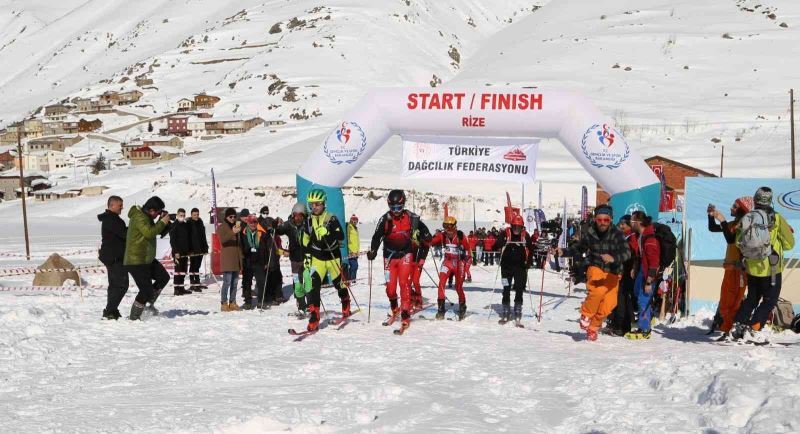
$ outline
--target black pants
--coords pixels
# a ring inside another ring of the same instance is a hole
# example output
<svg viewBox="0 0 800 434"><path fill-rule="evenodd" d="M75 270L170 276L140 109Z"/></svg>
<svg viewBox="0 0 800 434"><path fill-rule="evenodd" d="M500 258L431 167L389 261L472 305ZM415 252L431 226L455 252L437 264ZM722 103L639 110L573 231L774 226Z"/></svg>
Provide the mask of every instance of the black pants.
<svg viewBox="0 0 800 434"><path fill-rule="evenodd" d="M191 256L189 259L190 264L189 267L189 273L190 283L192 287L200 285L200 276L199 271L201 267L203 259L203 256L197 255L199 256Z"/></svg>
<svg viewBox="0 0 800 434"><path fill-rule="evenodd" d="M515 306L523 304L523 293L526 287L527 279L527 269L523 266L516 265L514 266L501 266L501 276L503 285L502 302L503 305L510 305L510 292L513 286L515 293L514 302Z"/></svg>
<svg viewBox="0 0 800 434"><path fill-rule="evenodd" d="M742 302L738 311L735 317L735 322L752 326L758 324L763 328L767 321L769 315L773 310L777 304L778 299L780 295L782 282L782 273L777 273L775 277L775 285L771 284L771 276L759 277L748 275L747 280L748 285L746 297Z"/></svg>
<svg viewBox="0 0 800 434"><path fill-rule="evenodd" d="M108 286L106 312L112 313L118 310L119 306L127 291L129 284L129 280L128 273L120 260L110 265L106 265L108 277Z"/></svg>
<svg viewBox="0 0 800 434"><path fill-rule="evenodd" d="M624 333L631 332L631 325L634 320L634 315L636 303L634 297L634 279L630 277L630 267L625 268L618 290L618 296L617 305L609 316L609 327L620 330Z"/></svg>
<svg viewBox="0 0 800 434"><path fill-rule="evenodd" d="M282 275L279 268L270 269L269 271L264 270L260 265L255 272L258 286L257 290L259 303L262 299L266 303L272 303L283 296L282 289Z"/></svg>
<svg viewBox="0 0 800 434"><path fill-rule="evenodd" d="M189 258L184 256L177 258L173 258L174 266L174 275L173 279L175 291L184 290L184 283L186 275L188 268Z"/></svg>
<svg viewBox="0 0 800 434"><path fill-rule="evenodd" d="M242 260L242 273L241 280L242 296L245 303L251 303L252 301L253 293L252 289L253 279L255 275L254 268L259 266L249 264L247 260ZM261 286L257 283L257 287ZM260 290L259 288L256 290Z"/></svg>
<svg viewBox="0 0 800 434"><path fill-rule="evenodd" d="M321 291L322 281L317 273L313 273L311 276L312 280L312 290L307 296L308 304L319 307L321 303ZM336 289L343 306L349 306L350 299L347 287L342 282L342 276L341 274L331 281L333 285Z"/></svg>
<svg viewBox="0 0 800 434"><path fill-rule="evenodd" d="M136 265L129 265L125 267L133 278L137 286L139 291L135 299L137 303L144 304L147 302L154 303L160 294L162 289L167 285L170 279L169 273L165 269L159 261L154 259L150 264Z"/></svg>

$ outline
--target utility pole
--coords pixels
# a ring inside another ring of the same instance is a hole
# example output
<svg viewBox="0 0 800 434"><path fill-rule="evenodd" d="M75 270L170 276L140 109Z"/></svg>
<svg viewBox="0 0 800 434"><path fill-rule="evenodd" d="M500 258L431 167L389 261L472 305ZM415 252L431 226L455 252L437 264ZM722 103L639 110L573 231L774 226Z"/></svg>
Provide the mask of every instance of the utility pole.
<svg viewBox="0 0 800 434"><path fill-rule="evenodd" d="M23 120L17 124L17 149L19 161L19 178L21 191L23 218L26 255L26 260L30 260L30 251L27 219L26 198L23 164L23 155L21 141L21 130L24 125Z"/></svg>
<svg viewBox="0 0 800 434"><path fill-rule="evenodd" d="M796 179L795 158L795 137L794 114L794 106L793 89L790 89L790 121L791 143L791 169L792 179Z"/></svg>
<svg viewBox="0 0 800 434"><path fill-rule="evenodd" d="M723 176L724 156L724 145L721 146L720 166L720 178L724 177Z"/></svg>

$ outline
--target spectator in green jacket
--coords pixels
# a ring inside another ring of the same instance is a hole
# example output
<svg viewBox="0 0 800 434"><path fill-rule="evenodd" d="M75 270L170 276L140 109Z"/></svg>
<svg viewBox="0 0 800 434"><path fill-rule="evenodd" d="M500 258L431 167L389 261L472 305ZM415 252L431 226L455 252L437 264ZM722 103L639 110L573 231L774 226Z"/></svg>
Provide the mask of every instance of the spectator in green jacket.
<svg viewBox="0 0 800 434"><path fill-rule="evenodd" d="M127 232L126 245L123 263L128 272L133 278L139 290L131 309L130 320L139 320L148 302L152 312L157 313L153 305L170 278L163 266L156 258L156 237L167 229L170 221L168 213L164 211L165 204L159 197L153 196L145 202L143 206L133 206L128 213L129 221L129 227Z"/></svg>
<svg viewBox="0 0 800 434"><path fill-rule="evenodd" d="M758 213L765 218L769 232L771 252L768 256L762 259L748 258L742 244L743 234L742 224L737 228L736 242L742 249L747 276L747 294L740 307L735 317L735 323L731 333L731 338L763 342L767 340L763 333L759 333L765 325L769 315L776 306L781 292L782 278L782 273L784 265L784 252L794 247L794 241L793 230L781 214L775 211L772 206L773 193L769 187L760 187L753 197L754 209L742 219L746 221L751 214Z"/></svg>

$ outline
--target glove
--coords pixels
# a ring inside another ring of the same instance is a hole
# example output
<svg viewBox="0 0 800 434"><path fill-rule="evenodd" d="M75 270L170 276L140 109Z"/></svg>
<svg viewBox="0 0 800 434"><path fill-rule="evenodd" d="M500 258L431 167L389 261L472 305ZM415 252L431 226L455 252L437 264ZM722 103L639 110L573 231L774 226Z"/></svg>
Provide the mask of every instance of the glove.
<svg viewBox="0 0 800 434"><path fill-rule="evenodd" d="M328 232L327 228L323 226L319 226L314 230L317 239L320 240L328 234Z"/></svg>
<svg viewBox="0 0 800 434"><path fill-rule="evenodd" d="M367 252L367 259L370 261L376 260L375 259L377 255L377 252L373 250L371 250Z"/></svg>

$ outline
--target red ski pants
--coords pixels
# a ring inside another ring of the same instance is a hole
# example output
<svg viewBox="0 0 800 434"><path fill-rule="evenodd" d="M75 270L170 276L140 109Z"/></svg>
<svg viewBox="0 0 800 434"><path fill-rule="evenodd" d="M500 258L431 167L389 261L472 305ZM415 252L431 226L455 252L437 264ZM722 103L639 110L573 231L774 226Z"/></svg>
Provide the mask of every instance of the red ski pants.
<svg viewBox="0 0 800 434"><path fill-rule="evenodd" d="M746 287L746 276L743 275L743 271L738 267L733 265L725 264L725 268L723 280L721 286L721 293L719 307L720 314L723 320L719 331L728 332L731 330L736 315L743 299Z"/></svg>
<svg viewBox="0 0 800 434"><path fill-rule="evenodd" d="M421 283L420 279L423 272L423 268L425 261L424 259L421 259L414 264L414 269L411 278L411 282L412 286L411 290L414 298L418 298L421 302L422 295L421 288Z"/></svg>
<svg viewBox="0 0 800 434"><path fill-rule="evenodd" d="M439 272L438 299L443 301L445 298L445 286L450 276L455 274L455 288L458 294L459 304L465 304L465 294L463 289L464 269L464 262L457 259L445 258L442 262Z"/></svg>
<svg viewBox="0 0 800 434"><path fill-rule="evenodd" d="M465 277L471 281L472 279L471 275L470 268L472 264L470 260L466 260L464 264L464 273Z"/></svg>
<svg viewBox="0 0 800 434"><path fill-rule="evenodd" d="M384 258L384 267L386 275L386 294L390 301L397 299L397 287L399 282L400 289L401 310L405 311L409 311L411 307L410 293L411 287L411 279L414 269L413 255L410 253L400 258L388 259Z"/></svg>

